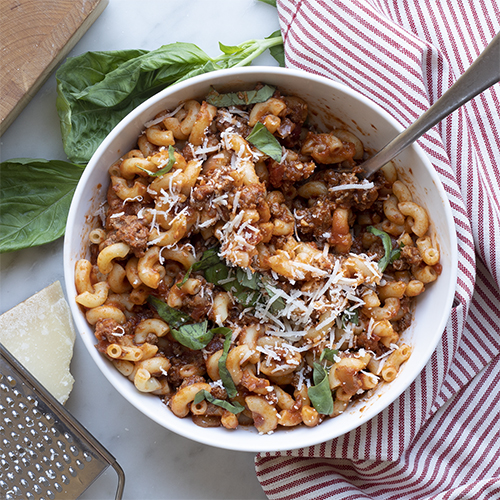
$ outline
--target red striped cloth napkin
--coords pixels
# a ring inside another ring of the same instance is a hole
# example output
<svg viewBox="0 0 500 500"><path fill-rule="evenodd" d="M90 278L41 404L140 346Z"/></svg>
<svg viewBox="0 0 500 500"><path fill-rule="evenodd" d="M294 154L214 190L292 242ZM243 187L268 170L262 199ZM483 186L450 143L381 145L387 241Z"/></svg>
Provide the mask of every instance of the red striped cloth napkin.
<svg viewBox="0 0 500 500"><path fill-rule="evenodd" d="M299 499L500 499L500 257L497 244L500 240L500 87L498 83L455 112L420 139L419 143L430 158L447 192L455 218L459 247L459 265L454 307L438 348L419 377L401 397L374 419L342 437L313 447L277 453L261 453L255 458L257 476L267 496L272 500ZM500 4L495 0L278 0L277 5L284 41L287 66L322 75L348 85L376 102L405 126L409 125L443 94L477 57L500 29Z"/></svg>

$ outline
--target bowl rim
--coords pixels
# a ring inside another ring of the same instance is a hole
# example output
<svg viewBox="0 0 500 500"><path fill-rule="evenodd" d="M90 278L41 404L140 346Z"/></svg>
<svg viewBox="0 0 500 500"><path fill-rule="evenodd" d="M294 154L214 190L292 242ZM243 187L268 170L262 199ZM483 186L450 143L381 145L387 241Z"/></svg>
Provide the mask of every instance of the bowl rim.
<svg viewBox="0 0 500 500"><path fill-rule="evenodd" d="M372 100L349 87L323 76L295 69L266 66L250 66L238 68L223 69L190 78L184 81L170 86L154 95L138 106L119 122L102 142L93 155L83 173L75 190L68 215L63 251L64 278L71 311L80 336L89 353L101 372L118 392L131 404L146 416L168 430L200 443L229 450L252 452L266 452L290 450L319 444L351 432L375 417L390 406L418 377L430 359L440 340L450 314L456 289L458 262L458 251L456 229L450 203L445 190L430 160L417 142L409 146L423 163L443 202L443 209L449 231L451 267L446 306L436 327L437 333L429 344L427 350L428 355L419 360L415 374L407 385L384 394L385 404L375 411L367 411L341 432L313 432L310 428L304 438L290 434L294 430L280 430L275 434L258 439L246 440L246 445L242 446L234 436L224 429L225 439L221 439L222 434L218 432L201 432L195 436L190 432L193 426L203 431L211 430L198 427L193 422L189 425L170 425L158 415L144 409L141 405L139 399L131 390L135 390L133 383L127 380L130 389L123 390L115 384L117 370L95 349L95 337L86 333L90 328L74 299L75 293L73 262L74 249L71 244L75 233L81 229L72 223L78 214L78 208L87 189L86 185L94 169L98 167L101 156L116 139L120 132L142 113L169 96L197 84L201 84L241 75L246 77L250 75L255 76L255 82L264 81L267 76L306 78L337 89L374 110L385 121L400 133L404 128L399 122ZM316 428L326 430L324 423ZM244 432L246 428L242 427L235 432ZM280 434L280 438L273 437Z"/></svg>

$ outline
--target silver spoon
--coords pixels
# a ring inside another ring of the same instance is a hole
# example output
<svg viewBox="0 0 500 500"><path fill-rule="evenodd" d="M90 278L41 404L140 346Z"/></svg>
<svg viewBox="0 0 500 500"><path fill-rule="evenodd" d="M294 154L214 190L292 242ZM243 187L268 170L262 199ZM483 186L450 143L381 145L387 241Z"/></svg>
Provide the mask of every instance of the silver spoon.
<svg viewBox="0 0 500 500"><path fill-rule="evenodd" d="M499 32L481 54L465 72L438 100L411 125L393 139L377 153L359 166L364 170L359 175L365 178L369 177L435 125L458 108L494 84L500 81L500 34Z"/></svg>

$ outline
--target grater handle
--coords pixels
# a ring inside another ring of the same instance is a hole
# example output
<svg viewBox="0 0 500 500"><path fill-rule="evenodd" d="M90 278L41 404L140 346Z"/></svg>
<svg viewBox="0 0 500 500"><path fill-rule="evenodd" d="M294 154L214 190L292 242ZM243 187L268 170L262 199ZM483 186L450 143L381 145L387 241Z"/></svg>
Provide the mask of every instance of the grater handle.
<svg viewBox="0 0 500 500"><path fill-rule="evenodd" d="M125 476L124 472L122 468L116 460L114 460L111 464L118 476L118 483L115 498L115 500L121 500L123 495L124 488L125 482Z"/></svg>

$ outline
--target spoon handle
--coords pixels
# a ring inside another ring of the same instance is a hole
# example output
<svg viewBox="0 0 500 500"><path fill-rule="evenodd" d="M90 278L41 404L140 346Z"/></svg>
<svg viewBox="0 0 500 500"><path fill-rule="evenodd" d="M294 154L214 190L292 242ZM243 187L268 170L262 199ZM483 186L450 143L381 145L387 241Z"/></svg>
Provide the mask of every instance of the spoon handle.
<svg viewBox="0 0 500 500"><path fill-rule="evenodd" d="M498 33L486 48L464 73L438 100L411 125L386 145L376 154L361 165L364 171L361 175L367 179L384 165L435 125L458 108L494 84L500 81L500 33Z"/></svg>

